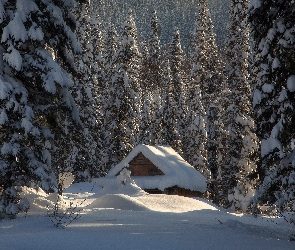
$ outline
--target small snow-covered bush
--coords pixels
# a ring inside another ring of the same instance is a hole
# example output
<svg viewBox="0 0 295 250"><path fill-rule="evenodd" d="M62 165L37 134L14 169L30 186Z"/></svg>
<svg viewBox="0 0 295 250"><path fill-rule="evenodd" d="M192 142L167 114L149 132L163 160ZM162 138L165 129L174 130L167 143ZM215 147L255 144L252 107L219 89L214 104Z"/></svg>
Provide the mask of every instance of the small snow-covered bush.
<svg viewBox="0 0 295 250"><path fill-rule="evenodd" d="M126 168L124 168L117 177L117 180L119 184L123 185L130 184L132 182L130 177L131 173L131 171L130 171Z"/></svg>

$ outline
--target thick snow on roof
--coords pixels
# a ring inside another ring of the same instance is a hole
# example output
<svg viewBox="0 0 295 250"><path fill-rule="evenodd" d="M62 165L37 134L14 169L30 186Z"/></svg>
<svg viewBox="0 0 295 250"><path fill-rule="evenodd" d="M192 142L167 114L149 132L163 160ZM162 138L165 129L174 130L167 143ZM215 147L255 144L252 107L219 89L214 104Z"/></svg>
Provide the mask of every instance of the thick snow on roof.
<svg viewBox="0 0 295 250"><path fill-rule="evenodd" d="M189 190L204 192L206 189L206 181L204 176L188 163L177 153L169 146L159 146L137 145L128 155L128 156L112 169L110 171L105 178L109 178L113 177L125 167L140 153L141 153L147 158L158 168L164 173L164 175L152 176L132 176L132 178L139 187L143 189L152 189L157 188L163 191L166 188L171 187L176 185L182 188L191 189Z"/></svg>

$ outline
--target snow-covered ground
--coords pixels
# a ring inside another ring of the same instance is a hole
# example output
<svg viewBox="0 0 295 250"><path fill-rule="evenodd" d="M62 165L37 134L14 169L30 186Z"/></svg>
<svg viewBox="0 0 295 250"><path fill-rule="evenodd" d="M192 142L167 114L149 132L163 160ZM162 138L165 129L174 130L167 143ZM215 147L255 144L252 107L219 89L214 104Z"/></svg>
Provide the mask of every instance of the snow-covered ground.
<svg viewBox="0 0 295 250"><path fill-rule="evenodd" d="M29 213L21 215L17 219L11 220L5 219L0 222L0 250L23 250L40 249L44 250L61 249L81 250L96 249L130 249L177 250L182 249L239 250L249 249L288 250L295 249L295 243L287 241L290 225L281 218L254 217L250 215L235 215L219 209L207 201L199 198L188 198L177 196L155 195L149 195L134 185L106 187L102 189L94 184L86 183L79 183L71 186L65 190L63 203L67 206L71 203L74 207L78 205L82 210L81 217L65 227L56 228L52 222L54 218L47 215L51 212L47 207L52 207L55 199L54 195L47 196L45 193L26 190L26 196L34 203Z"/></svg>

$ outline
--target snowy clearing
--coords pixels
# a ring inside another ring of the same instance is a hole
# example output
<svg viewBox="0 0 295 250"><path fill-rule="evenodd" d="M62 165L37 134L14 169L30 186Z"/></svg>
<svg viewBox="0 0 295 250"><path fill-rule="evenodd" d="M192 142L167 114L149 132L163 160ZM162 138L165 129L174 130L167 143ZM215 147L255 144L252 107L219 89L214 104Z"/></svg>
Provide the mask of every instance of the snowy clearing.
<svg viewBox="0 0 295 250"><path fill-rule="evenodd" d="M294 242L287 241L290 226L281 218L255 218L250 215L235 215L219 209L209 202L199 198L188 198L179 196L155 195L150 195L131 184L127 186L116 187L103 190L91 183L80 183L70 186L64 193L64 201L68 204L78 204L83 210L80 218L64 228L56 228L51 221L52 217L48 216L46 206L52 206L55 197L31 190L27 190L26 195L34 204L30 213L20 215L16 220L9 220L5 219L0 222L0 234L1 250L16 250L39 249L45 250L60 249L167 249L224 249L228 250L233 249L260 249L277 250L294 249Z"/></svg>

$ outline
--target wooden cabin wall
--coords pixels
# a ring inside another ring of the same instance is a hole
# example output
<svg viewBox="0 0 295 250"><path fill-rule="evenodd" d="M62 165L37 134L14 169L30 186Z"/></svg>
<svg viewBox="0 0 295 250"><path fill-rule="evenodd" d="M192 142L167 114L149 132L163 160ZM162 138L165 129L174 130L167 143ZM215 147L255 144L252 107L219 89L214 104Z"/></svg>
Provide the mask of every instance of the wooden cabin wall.
<svg viewBox="0 0 295 250"><path fill-rule="evenodd" d="M129 168L128 168L131 172L131 176L147 176L164 175L164 173L159 169L147 158L141 153L139 153L129 164Z"/></svg>

